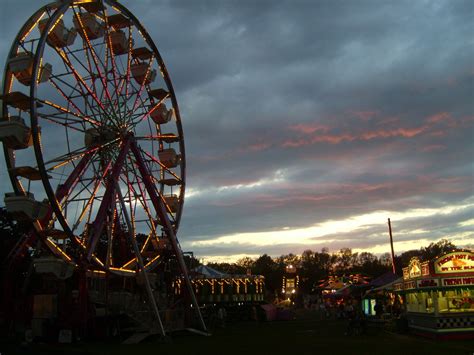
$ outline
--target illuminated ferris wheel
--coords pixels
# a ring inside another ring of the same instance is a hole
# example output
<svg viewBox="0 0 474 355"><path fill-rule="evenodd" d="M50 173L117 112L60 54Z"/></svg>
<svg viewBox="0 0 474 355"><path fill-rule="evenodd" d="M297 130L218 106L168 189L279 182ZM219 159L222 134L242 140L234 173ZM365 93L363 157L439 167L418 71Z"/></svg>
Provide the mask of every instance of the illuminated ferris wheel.
<svg viewBox="0 0 474 355"><path fill-rule="evenodd" d="M134 15L116 1L100 1L60 1L45 6L32 15L22 27L12 45L4 73L2 120L0 124L0 138L3 142L7 167L14 191L5 197L5 206L18 217L33 221L36 234L53 254L73 264L85 259L94 268L125 275L135 273L139 259L143 259L144 269L152 270L165 249L180 250L175 235L181 219L185 187L185 149L180 115L172 84L164 63L153 41Z"/></svg>

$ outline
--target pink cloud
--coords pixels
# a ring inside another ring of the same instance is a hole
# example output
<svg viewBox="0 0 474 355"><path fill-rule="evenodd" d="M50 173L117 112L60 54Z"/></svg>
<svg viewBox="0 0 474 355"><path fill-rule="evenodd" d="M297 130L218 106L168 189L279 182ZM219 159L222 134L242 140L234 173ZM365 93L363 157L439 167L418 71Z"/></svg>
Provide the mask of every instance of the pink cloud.
<svg viewBox="0 0 474 355"><path fill-rule="evenodd" d="M336 134L330 134L316 135L310 138L291 139L282 143L282 147L287 148L294 148L319 143L338 144L342 142L363 141L367 141L375 139L398 137L411 138L421 134L426 130L426 126L422 126L417 128L401 128L389 130L383 129L352 134L348 133Z"/></svg>
<svg viewBox="0 0 474 355"><path fill-rule="evenodd" d="M416 136L422 133L427 127L422 126L417 128L401 128L389 130L384 130L384 129L362 133L359 137L360 140L369 140L379 138L400 137L411 138Z"/></svg>
<svg viewBox="0 0 474 355"><path fill-rule="evenodd" d="M380 111L374 110L366 111L352 111L351 113L355 116L361 120L366 122L370 120L380 113L378 112Z"/></svg>
<svg viewBox="0 0 474 355"><path fill-rule="evenodd" d="M390 126L399 125L400 123L400 118L396 116L389 116L391 117L387 117L380 119L382 120L378 120L376 124L379 126Z"/></svg>
<svg viewBox="0 0 474 355"><path fill-rule="evenodd" d="M239 149L239 152L243 153L252 152L256 152L265 150L271 147L271 144L268 142L258 142L260 143L251 144L243 148Z"/></svg>
<svg viewBox="0 0 474 355"><path fill-rule="evenodd" d="M445 145L435 144L431 144L433 145L429 145L422 148L421 149L422 152L428 152L426 153L441 151L446 149L446 147Z"/></svg>
<svg viewBox="0 0 474 355"><path fill-rule="evenodd" d="M326 132L331 128L328 126L315 123L311 124L298 124L290 126L289 125L289 129L300 133L307 134L311 134L317 132Z"/></svg>
<svg viewBox="0 0 474 355"><path fill-rule="evenodd" d="M305 135L285 140L280 146L284 148L296 148L320 143L337 144L344 142L362 141L366 141L399 137L404 138L414 138L424 134L434 137L440 137L445 136L448 132L447 128L458 128L461 126L469 126L474 120L472 116L464 117L460 120L455 120L449 112L439 112L430 116L426 117L423 124L417 127L403 127L398 117L388 117L379 119L380 125L387 126L382 128L363 131L357 128L352 131L348 131L340 133L331 133L337 127L333 127L317 124L301 124L290 126L289 129ZM363 120L380 114L376 111L356 112Z"/></svg>
<svg viewBox="0 0 474 355"><path fill-rule="evenodd" d="M446 112L441 112L431 116L426 119L426 122L431 123L438 123L444 121L445 121L451 118L450 114Z"/></svg>

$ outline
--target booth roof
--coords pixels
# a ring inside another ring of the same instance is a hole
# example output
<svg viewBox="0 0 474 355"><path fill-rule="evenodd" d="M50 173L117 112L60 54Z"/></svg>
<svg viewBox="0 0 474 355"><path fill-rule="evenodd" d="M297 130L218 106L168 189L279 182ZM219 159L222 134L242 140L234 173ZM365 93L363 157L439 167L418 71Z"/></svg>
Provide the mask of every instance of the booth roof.
<svg viewBox="0 0 474 355"><path fill-rule="evenodd" d="M367 285L371 287L376 288L392 283L400 277L392 272L387 272L372 280L372 281Z"/></svg>
<svg viewBox="0 0 474 355"><path fill-rule="evenodd" d="M383 291L381 290L392 291L393 289L393 285L397 283L403 282L403 277L400 277L388 283L378 287L373 288L368 292L373 291Z"/></svg>

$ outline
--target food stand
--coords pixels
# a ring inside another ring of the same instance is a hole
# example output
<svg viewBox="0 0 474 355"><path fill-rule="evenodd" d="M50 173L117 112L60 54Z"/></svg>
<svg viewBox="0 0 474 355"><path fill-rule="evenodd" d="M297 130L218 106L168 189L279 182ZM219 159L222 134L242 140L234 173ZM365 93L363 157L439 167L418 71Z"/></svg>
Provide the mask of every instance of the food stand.
<svg viewBox="0 0 474 355"><path fill-rule="evenodd" d="M474 338L474 253L469 251L458 251L446 254L430 261L421 262L417 257L412 258L408 266L403 269L403 282L394 284L394 291L403 296L409 326L411 330L422 335L433 336L439 338Z"/></svg>

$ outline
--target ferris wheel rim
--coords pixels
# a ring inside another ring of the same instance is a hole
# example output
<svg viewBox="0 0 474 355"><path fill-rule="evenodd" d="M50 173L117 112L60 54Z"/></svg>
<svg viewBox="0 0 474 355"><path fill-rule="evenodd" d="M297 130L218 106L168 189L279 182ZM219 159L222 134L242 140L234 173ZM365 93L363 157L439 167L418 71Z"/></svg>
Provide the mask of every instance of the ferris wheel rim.
<svg viewBox="0 0 474 355"><path fill-rule="evenodd" d="M70 230L69 226L62 213L54 191L49 181L47 172L45 166L41 146L38 118L37 103L37 94L38 84L36 80L33 80L30 86L30 108L31 128L33 136L33 147L38 166L38 169L41 175L45 192L50 200L50 204L59 222L63 219L62 227L69 236L73 243L75 242L74 233ZM125 13L133 22L134 25L140 30L141 34L145 36L145 40L159 59L158 64L163 70L163 78L169 90L175 111L176 119L176 125L179 135L180 152L183 157L181 169L181 178L183 182L180 188L180 207L177 215L175 225L177 230L182 213L184 200L185 182L185 158L184 139L180 115L178 105L172 84L162 58L155 44L144 28L135 16L127 9L122 5L115 1L104 1L110 5L119 8L121 13ZM72 1L64 3L57 7L51 7L51 4L43 7L30 17L30 19L34 17L41 12L45 13L48 9L53 9L46 26L46 30L41 35L34 55L33 78L37 78L39 73L41 61L46 45L47 34L53 25L68 9L71 5ZM21 185L17 179L13 177L9 172L11 179L15 180L12 184L17 191ZM11 48L18 48L18 35ZM7 159L7 163L12 166L12 162ZM29 21L22 27L26 28ZM6 104L3 109L6 110Z"/></svg>
<svg viewBox="0 0 474 355"><path fill-rule="evenodd" d="M175 112L177 123L178 132L181 139L179 143L180 145L180 153L182 156L182 161L181 178L183 182L181 193L181 207L176 218L176 230L179 225L182 215L183 208L185 197L186 175L186 159L184 139L184 135L179 107L172 82L163 59L157 47L146 29L131 11L117 1L115 0L105 0L107 3L112 4L122 11L137 24L146 40L154 52L163 71L163 77L168 87Z"/></svg>
<svg viewBox="0 0 474 355"><path fill-rule="evenodd" d="M11 58L16 52L18 50L20 39L27 31L31 31L35 26L35 21L32 20L38 17L41 18L50 4L48 4L39 9L27 19L18 32L9 50L7 58ZM22 191L21 185L14 175L10 171L14 166L14 162L11 155L10 156L12 150L4 143L2 143L3 147L5 161L8 173L14 192L18 194ZM9 88L11 86L13 79L13 74L10 70L7 62L4 68L4 74L3 76L4 80L2 90L2 95L6 95L10 91ZM5 118L8 112L7 104L2 100L2 116Z"/></svg>

